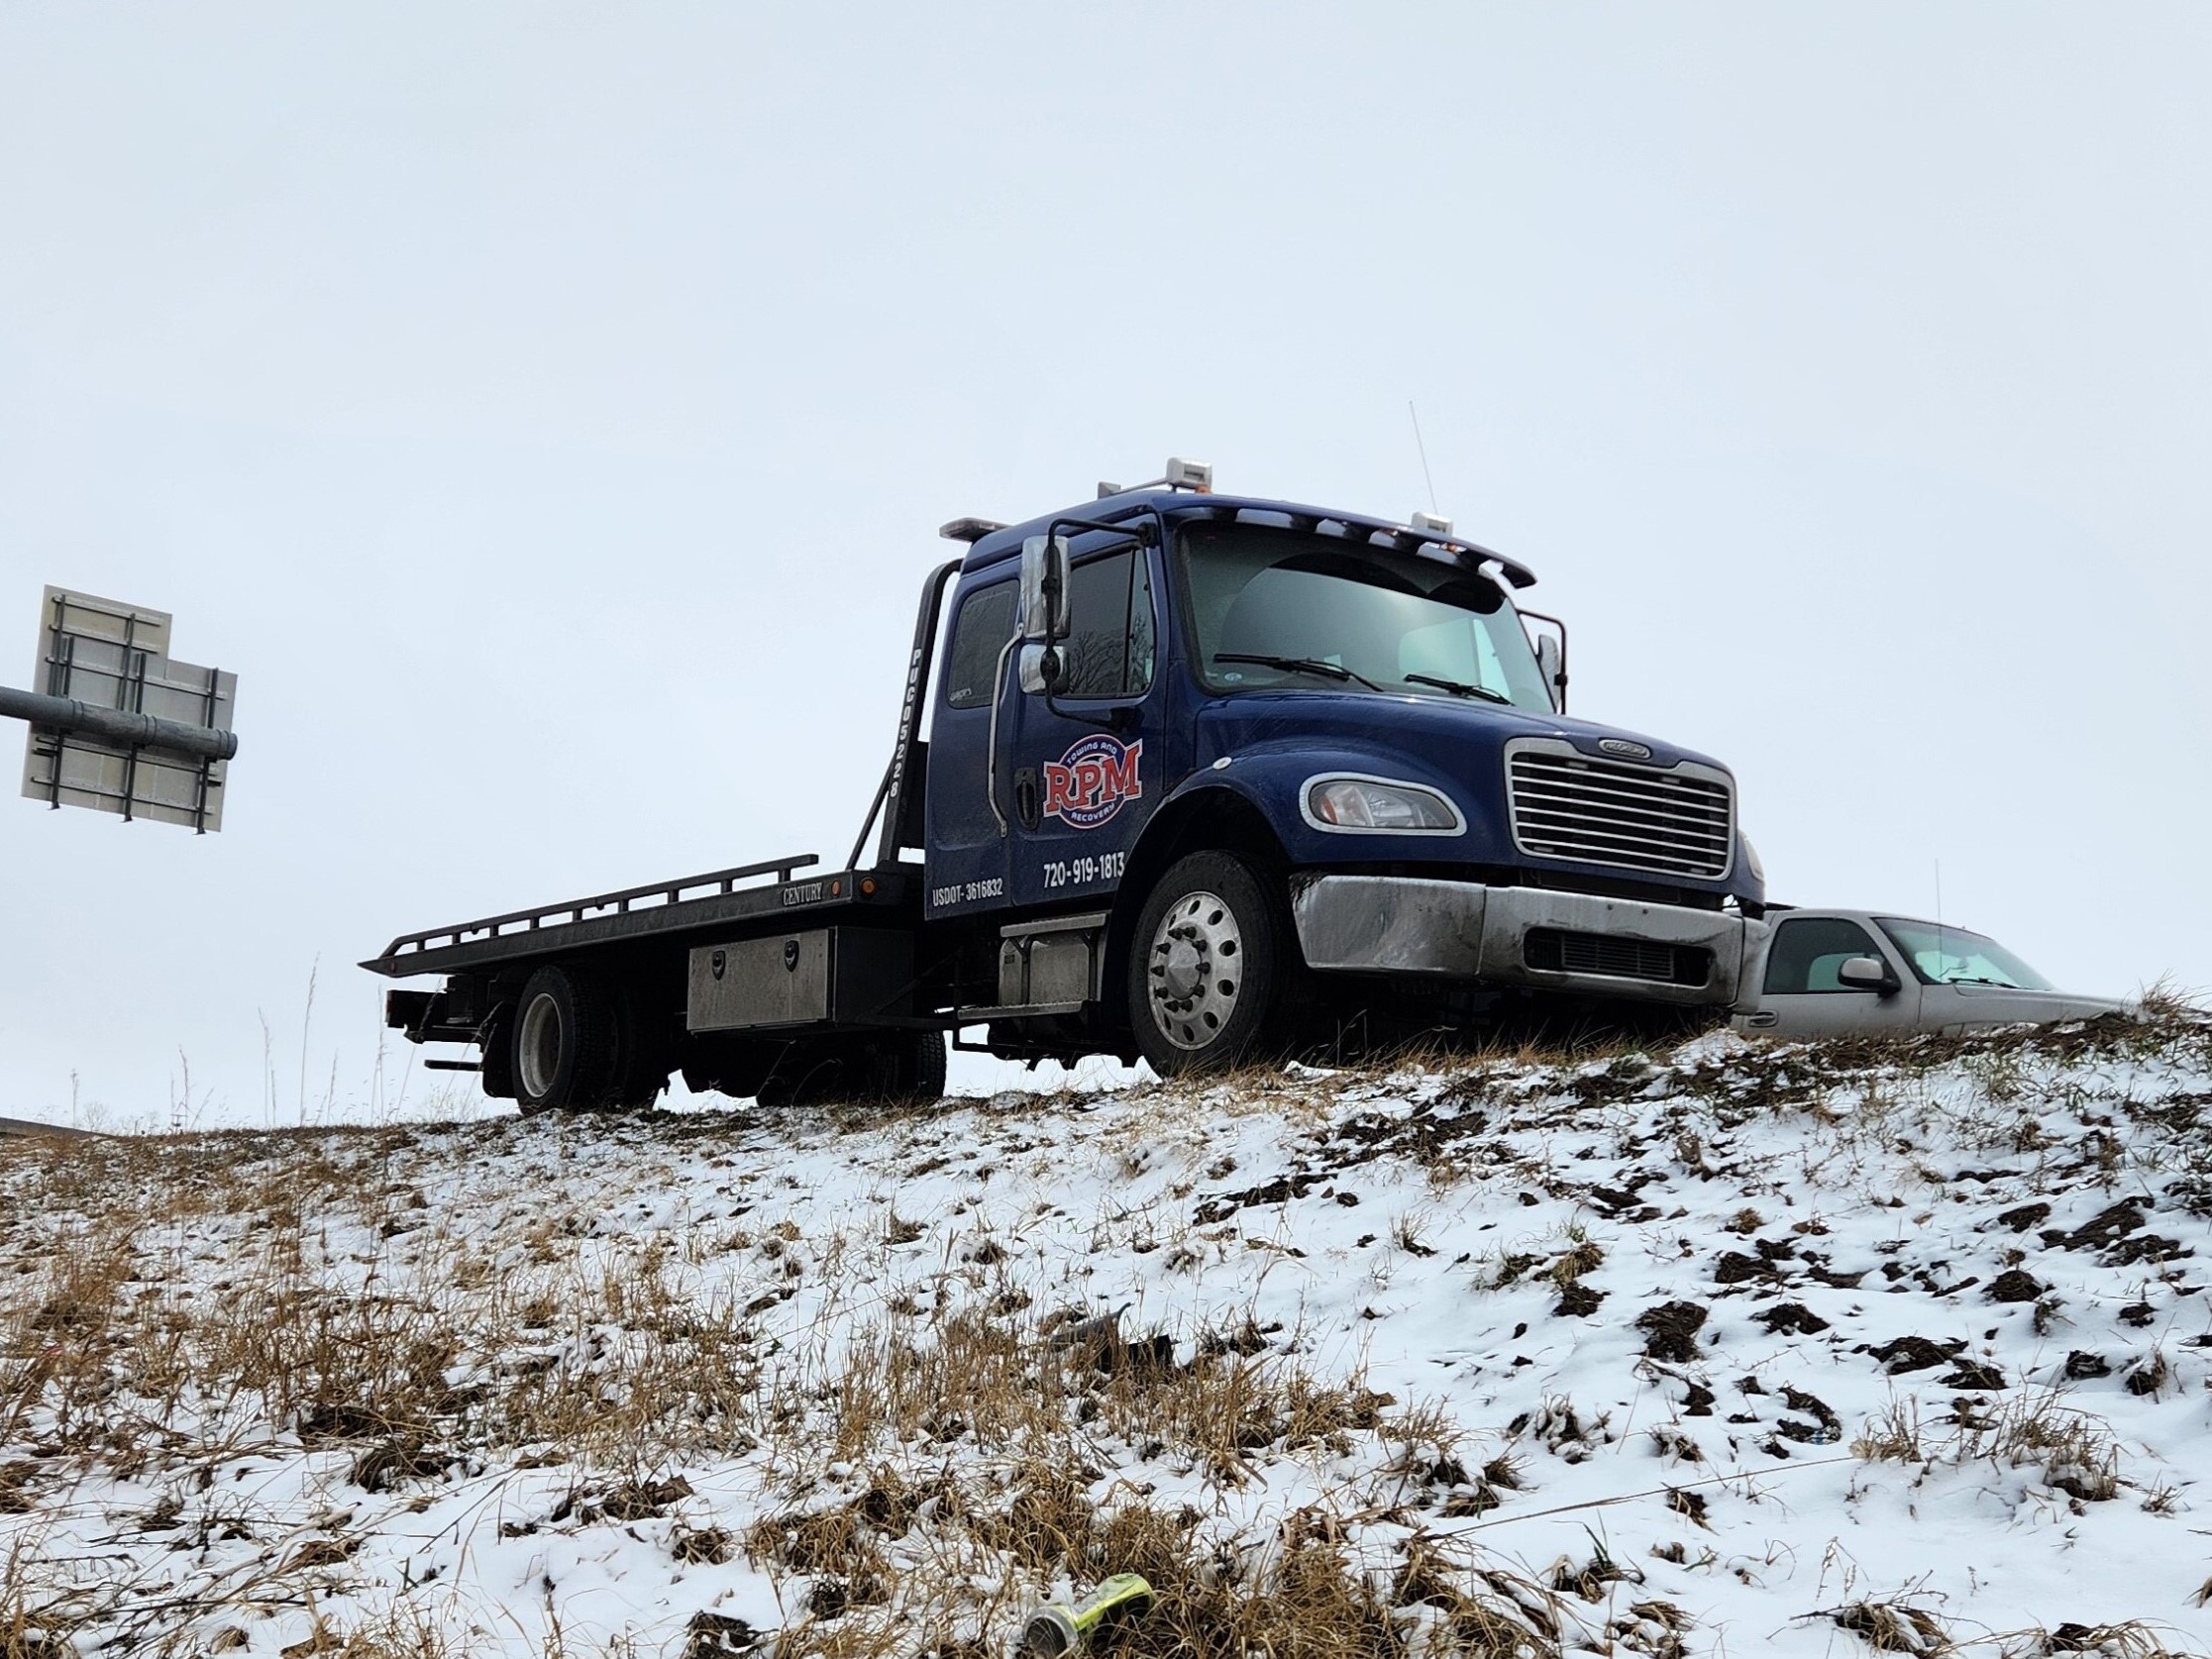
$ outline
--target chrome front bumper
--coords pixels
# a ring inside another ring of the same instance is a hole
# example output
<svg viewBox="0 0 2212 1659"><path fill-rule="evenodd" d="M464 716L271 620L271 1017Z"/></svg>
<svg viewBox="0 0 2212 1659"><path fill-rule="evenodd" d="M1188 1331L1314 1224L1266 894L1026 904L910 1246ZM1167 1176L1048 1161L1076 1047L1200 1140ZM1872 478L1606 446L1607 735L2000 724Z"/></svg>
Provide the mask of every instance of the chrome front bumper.
<svg viewBox="0 0 2212 1659"><path fill-rule="evenodd" d="M1293 911L1303 955L1315 970L1449 976L1489 985L1518 986L1703 1006L1733 1004L1746 961L1754 958L1766 924L1732 913L1542 889L1400 877L1324 876L1294 890ZM1688 985L1630 974L1530 966L1527 935L1539 928L1588 939L1698 948L1711 954L1710 972L1703 984Z"/></svg>

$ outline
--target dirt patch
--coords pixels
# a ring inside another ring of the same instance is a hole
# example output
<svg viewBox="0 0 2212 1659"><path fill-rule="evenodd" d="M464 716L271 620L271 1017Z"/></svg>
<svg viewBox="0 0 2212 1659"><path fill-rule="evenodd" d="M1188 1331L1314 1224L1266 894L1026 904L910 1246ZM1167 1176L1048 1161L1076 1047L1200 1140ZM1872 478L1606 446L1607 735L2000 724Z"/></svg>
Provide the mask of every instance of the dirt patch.
<svg viewBox="0 0 2212 1659"><path fill-rule="evenodd" d="M361 1454L355 1461L351 1474L353 1483L369 1493L387 1492L396 1482L440 1476L453 1460L453 1453L406 1437L394 1437Z"/></svg>
<svg viewBox="0 0 2212 1659"><path fill-rule="evenodd" d="M1193 1221L1200 1225L1211 1225L1229 1218L1242 1208L1260 1205L1281 1204L1302 1197L1324 1179L1322 1175L1310 1172L1295 1172L1257 1186L1203 1200L1193 1211Z"/></svg>
<svg viewBox="0 0 2212 1659"><path fill-rule="evenodd" d="M1954 1372L1941 1380L1940 1387L1975 1391L2001 1391L2008 1387L2001 1371L1990 1365L1969 1361L1961 1361Z"/></svg>
<svg viewBox="0 0 2212 1659"><path fill-rule="evenodd" d="M2159 1234L2144 1232L2124 1238L2106 1250L2099 1259L2107 1265L2128 1266L2143 1263L2163 1263L2191 1256L2193 1251L2171 1238Z"/></svg>
<svg viewBox="0 0 2212 1659"><path fill-rule="evenodd" d="M1939 1342L1916 1335L1908 1335L1878 1346L1859 1345L1854 1351L1870 1354L1884 1365L1889 1374L1898 1375L1935 1367L1949 1362L1968 1346L1963 1339Z"/></svg>
<svg viewBox="0 0 2212 1659"><path fill-rule="evenodd" d="M2132 1396L2156 1396L2170 1378L2169 1365L2162 1354L2155 1350L2150 1356L2136 1365L2125 1378L2125 1387Z"/></svg>
<svg viewBox="0 0 2212 1659"><path fill-rule="evenodd" d="M1786 1385L1781 1391L1784 1403L1790 1409L1814 1416L1833 1433L1841 1428L1841 1420L1837 1413L1819 1397Z"/></svg>
<svg viewBox="0 0 2212 1659"><path fill-rule="evenodd" d="M693 1615L688 1626L684 1659L738 1659L756 1653L767 1639L767 1633L754 1630L743 1618L701 1610Z"/></svg>
<svg viewBox="0 0 2212 1659"><path fill-rule="evenodd" d="M1816 1314L1799 1302L1791 1301L1768 1306L1752 1316L1754 1321L1775 1334L1814 1334L1830 1328L1830 1322Z"/></svg>
<svg viewBox="0 0 2212 1659"><path fill-rule="evenodd" d="M693 1495L691 1486L679 1475L660 1482L627 1481L595 1494L572 1492L549 1518L557 1523L573 1515L586 1525L603 1519L623 1522L662 1517L678 1500Z"/></svg>
<svg viewBox="0 0 2212 1659"><path fill-rule="evenodd" d="M2152 1202L2147 1196L2131 1195L2108 1207L2073 1229L2047 1229L2038 1234L2046 1246L2071 1250L2104 1249L2118 1242L2124 1235L2146 1225L2141 1210Z"/></svg>
<svg viewBox="0 0 2212 1659"><path fill-rule="evenodd" d="M2016 1267L2001 1274L1985 1289L1986 1299L2001 1303L2027 1303L2036 1301L2047 1288L2032 1275Z"/></svg>
<svg viewBox="0 0 2212 1659"><path fill-rule="evenodd" d="M1717 1284L1729 1286L1746 1283L1773 1281L1781 1277L1772 1264L1757 1257L1738 1252L1723 1253L1716 1263L1714 1277Z"/></svg>
<svg viewBox="0 0 2212 1659"><path fill-rule="evenodd" d="M1637 1317L1635 1326L1646 1333L1645 1351L1646 1357L1666 1362L1685 1363L1700 1357L1696 1336L1708 1318L1708 1308L1698 1303L1679 1300L1656 1305Z"/></svg>
<svg viewBox="0 0 2212 1659"><path fill-rule="evenodd" d="M1564 1287L1554 1310L1555 1314L1563 1316L1585 1316L1595 1313L1606 1298L1606 1293L1578 1281Z"/></svg>

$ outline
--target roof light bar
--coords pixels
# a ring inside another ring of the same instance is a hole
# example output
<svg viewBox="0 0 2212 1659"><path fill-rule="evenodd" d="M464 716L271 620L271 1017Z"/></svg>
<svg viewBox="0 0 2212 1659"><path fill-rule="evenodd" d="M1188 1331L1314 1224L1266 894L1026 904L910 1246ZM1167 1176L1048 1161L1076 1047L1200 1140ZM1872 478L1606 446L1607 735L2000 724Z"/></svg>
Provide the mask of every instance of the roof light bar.
<svg viewBox="0 0 2212 1659"><path fill-rule="evenodd" d="M1007 528L1003 523L971 516L948 521L940 527L939 536L944 539L973 544L996 532Z"/></svg>
<svg viewBox="0 0 2212 1659"><path fill-rule="evenodd" d="M1409 523L1412 530L1433 536L1450 536L1454 524L1450 518L1418 511L1411 515Z"/></svg>

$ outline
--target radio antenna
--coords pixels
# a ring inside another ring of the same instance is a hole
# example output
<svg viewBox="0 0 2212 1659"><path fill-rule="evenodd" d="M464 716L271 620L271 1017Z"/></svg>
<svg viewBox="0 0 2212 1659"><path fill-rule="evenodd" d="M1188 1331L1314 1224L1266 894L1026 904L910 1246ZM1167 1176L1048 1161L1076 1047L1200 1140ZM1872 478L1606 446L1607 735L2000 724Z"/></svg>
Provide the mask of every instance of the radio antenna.
<svg viewBox="0 0 2212 1659"><path fill-rule="evenodd" d="M1431 507L1431 513L1437 513L1439 509L1416 408L1415 402L1409 398L1409 413L1411 417L1424 478Z"/></svg>
<svg viewBox="0 0 2212 1659"><path fill-rule="evenodd" d="M1938 972L1942 975L1944 959L1948 956L1948 937L1944 919L1943 893L1940 857L1934 860L1936 907L1939 939L1938 944Z"/></svg>

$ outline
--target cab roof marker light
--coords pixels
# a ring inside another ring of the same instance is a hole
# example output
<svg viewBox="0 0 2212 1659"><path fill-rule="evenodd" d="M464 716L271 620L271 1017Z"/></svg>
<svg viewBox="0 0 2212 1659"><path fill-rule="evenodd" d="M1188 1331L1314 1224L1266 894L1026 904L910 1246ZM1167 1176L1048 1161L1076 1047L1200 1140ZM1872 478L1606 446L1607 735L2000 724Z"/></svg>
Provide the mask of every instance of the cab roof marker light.
<svg viewBox="0 0 2212 1659"><path fill-rule="evenodd" d="M940 527L939 534L942 539L964 542L971 545L998 531L1007 528L1006 524L983 518L970 516L949 521Z"/></svg>
<svg viewBox="0 0 2212 1659"><path fill-rule="evenodd" d="M1412 529L1432 536L1448 536L1452 533L1453 521L1449 518L1417 511L1412 514L1409 522Z"/></svg>
<svg viewBox="0 0 2212 1659"><path fill-rule="evenodd" d="M1212 468L1211 464L1170 457L1162 476L1131 485L1118 485L1103 480L1098 484L1098 499L1106 499L1112 494L1164 487L1172 491L1185 490L1200 494L1211 494L1212 490Z"/></svg>
<svg viewBox="0 0 2212 1659"><path fill-rule="evenodd" d="M1213 469L1211 464L1171 457L1166 464L1163 480L1170 489L1188 489L1202 494L1212 493Z"/></svg>

